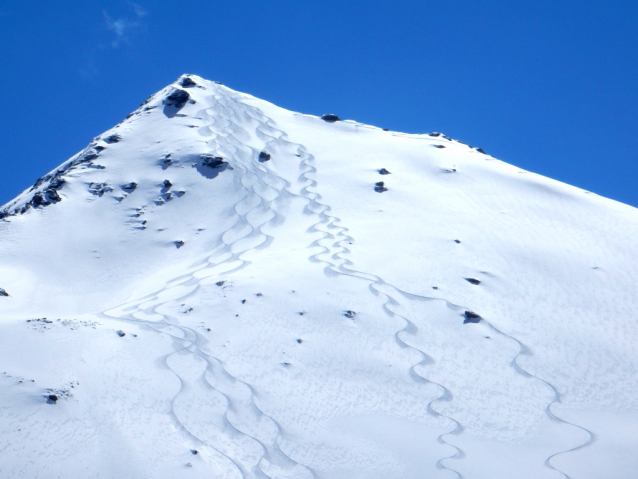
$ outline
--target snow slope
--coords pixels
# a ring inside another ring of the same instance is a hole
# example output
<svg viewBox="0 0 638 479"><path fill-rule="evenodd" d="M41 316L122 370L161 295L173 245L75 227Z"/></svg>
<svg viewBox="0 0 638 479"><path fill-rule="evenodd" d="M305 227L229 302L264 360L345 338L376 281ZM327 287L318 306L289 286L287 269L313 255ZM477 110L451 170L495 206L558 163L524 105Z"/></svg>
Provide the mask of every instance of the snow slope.
<svg viewBox="0 0 638 479"><path fill-rule="evenodd" d="M514 167L444 135L409 135L349 121L330 122L289 111L190 74L149 98L138 110L0 210L0 286L9 296L0 296L0 478L311 478L324 479L455 478L531 478L633 479L638 476L638 333L637 322L638 210Z"/></svg>

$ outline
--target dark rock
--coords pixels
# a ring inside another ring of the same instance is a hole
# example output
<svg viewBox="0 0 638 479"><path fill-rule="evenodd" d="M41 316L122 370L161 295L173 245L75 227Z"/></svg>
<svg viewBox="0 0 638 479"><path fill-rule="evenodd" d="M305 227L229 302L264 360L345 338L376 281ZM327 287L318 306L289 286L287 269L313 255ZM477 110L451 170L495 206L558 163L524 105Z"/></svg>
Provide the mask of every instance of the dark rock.
<svg viewBox="0 0 638 479"><path fill-rule="evenodd" d="M384 182L378 182L376 183L375 184L374 191L381 193L389 190L385 187L384 186Z"/></svg>
<svg viewBox="0 0 638 479"><path fill-rule="evenodd" d="M214 168L220 168L229 163L225 162L223 157L219 157L208 154L203 154L199 157L202 159L202 165L207 167Z"/></svg>
<svg viewBox="0 0 638 479"><path fill-rule="evenodd" d="M121 186L121 188L125 191L129 193L133 192L137 187L138 186L136 182L132 182Z"/></svg>
<svg viewBox="0 0 638 479"><path fill-rule="evenodd" d="M55 404L59 398L58 396L54 394L51 394L47 396L47 402Z"/></svg>
<svg viewBox="0 0 638 479"><path fill-rule="evenodd" d="M55 178L50 182L49 187L50 188L57 190L61 189L66 182L63 178L62 178L56 177L58 178Z"/></svg>
<svg viewBox="0 0 638 479"><path fill-rule="evenodd" d="M347 317L348 318L352 319L356 316L356 312L355 312L351 310L348 310L344 312L343 316Z"/></svg>
<svg viewBox="0 0 638 479"><path fill-rule="evenodd" d="M37 180L32 187L30 191L37 188L45 182L49 180L51 177L51 175L45 175Z"/></svg>
<svg viewBox="0 0 638 479"><path fill-rule="evenodd" d="M296 340L298 344L302 344L303 342L303 340L302 339L298 339Z"/></svg>
<svg viewBox="0 0 638 479"><path fill-rule="evenodd" d="M119 337L123 337L127 334L124 331L120 330L118 330L117 333Z"/></svg>
<svg viewBox="0 0 638 479"><path fill-rule="evenodd" d="M185 243L184 241L180 240L179 241L175 241L174 243L178 249L182 247Z"/></svg>
<svg viewBox="0 0 638 479"><path fill-rule="evenodd" d="M89 162L98 158L98 154L94 151L91 150L89 151L83 155L82 155L78 161L78 163L82 163Z"/></svg>
<svg viewBox="0 0 638 479"><path fill-rule="evenodd" d="M49 204L51 203L46 200L41 192L37 192L34 196L30 203L35 207L46 206L51 205Z"/></svg>
<svg viewBox="0 0 638 479"><path fill-rule="evenodd" d="M462 243L461 242L460 240L456 239L453 241L458 244Z"/></svg>
<svg viewBox="0 0 638 479"><path fill-rule="evenodd" d="M114 191L113 190L108 183L95 183L91 182L89 186L89 191L94 195L101 197L106 193Z"/></svg>
<svg viewBox="0 0 638 479"><path fill-rule="evenodd" d="M444 148L446 148L446 146L442 145L432 145L433 147L441 149Z"/></svg>
<svg viewBox="0 0 638 479"><path fill-rule="evenodd" d="M169 189L172 187L172 183L167 179L165 181L164 179L163 186L164 188Z"/></svg>
<svg viewBox="0 0 638 479"><path fill-rule="evenodd" d="M9 295L4 289L0 288L0 296L6 297L10 296Z"/></svg>
<svg viewBox="0 0 638 479"><path fill-rule="evenodd" d="M478 323L482 320L481 316L473 312L469 311L466 310L464 314L465 319L464 320L463 324L472 323Z"/></svg>
<svg viewBox="0 0 638 479"><path fill-rule="evenodd" d="M0 212L0 220L2 220L10 216L9 212L5 210L1 211Z"/></svg>
<svg viewBox="0 0 638 479"><path fill-rule="evenodd" d="M245 304L247 300L245 299L244 298L241 302L243 303L241 304Z"/></svg>
<svg viewBox="0 0 638 479"><path fill-rule="evenodd" d="M263 162L262 163L270 160L271 159L271 155L267 153L262 151L259 155L259 159L258 157L259 162Z"/></svg>
<svg viewBox="0 0 638 479"><path fill-rule="evenodd" d="M378 170L379 174L384 175L392 174L385 168L380 168L382 169Z"/></svg>
<svg viewBox="0 0 638 479"><path fill-rule="evenodd" d="M96 151L99 153L105 149L105 147L101 146L95 146L94 149Z"/></svg>
<svg viewBox="0 0 638 479"><path fill-rule="evenodd" d="M215 283L216 285L220 287L224 285L225 283L225 281L219 281Z"/></svg>
<svg viewBox="0 0 638 479"><path fill-rule="evenodd" d="M190 450L190 451L193 455L197 455L198 453L198 451L196 450Z"/></svg>
<svg viewBox="0 0 638 479"><path fill-rule="evenodd" d="M484 150L481 148L479 148L476 149L479 153L486 154Z"/></svg>
<svg viewBox="0 0 638 479"><path fill-rule="evenodd" d="M167 106L173 107L177 109L181 109L186 103L190 99L190 95L184 90L177 89L170 94L164 101L164 104Z"/></svg>
<svg viewBox="0 0 638 479"><path fill-rule="evenodd" d="M389 129L387 128L383 128L383 131L389 131Z"/></svg>
<svg viewBox="0 0 638 479"><path fill-rule="evenodd" d="M441 134L437 132L432 132L434 133L430 133L429 136L436 137L440 136Z"/></svg>
<svg viewBox="0 0 638 479"><path fill-rule="evenodd" d="M186 77L182 80L181 85L181 86L186 88L195 86L197 85L196 82L189 77Z"/></svg>
<svg viewBox="0 0 638 479"><path fill-rule="evenodd" d="M465 280L474 285L479 285L481 282L482 281L472 278L464 278Z"/></svg>
<svg viewBox="0 0 638 479"><path fill-rule="evenodd" d="M339 121L341 121L340 117L334 114L325 114L323 115L322 115L321 119L327 122L332 123Z"/></svg>
<svg viewBox="0 0 638 479"><path fill-rule="evenodd" d="M62 199L59 195L56 190L52 188L48 188L48 189L44 191L46 200L52 203L56 203L60 201L62 201Z"/></svg>
<svg viewBox="0 0 638 479"><path fill-rule="evenodd" d="M437 290L438 290L438 287L437 286L433 286L432 289Z"/></svg>
<svg viewBox="0 0 638 479"><path fill-rule="evenodd" d="M106 138L102 140L108 144L117 143L123 138L118 134L113 134L109 136Z"/></svg>

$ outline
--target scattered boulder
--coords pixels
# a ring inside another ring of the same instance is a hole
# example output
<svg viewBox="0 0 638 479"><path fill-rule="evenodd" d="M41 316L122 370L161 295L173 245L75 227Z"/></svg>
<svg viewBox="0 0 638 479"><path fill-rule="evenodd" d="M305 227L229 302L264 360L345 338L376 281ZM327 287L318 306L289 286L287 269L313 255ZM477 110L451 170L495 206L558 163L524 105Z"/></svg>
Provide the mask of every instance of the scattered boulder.
<svg viewBox="0 0 638 479"><path fill-rule="evenodd" d="M248 301L245 299L244 299L240 302L243 304L244 304Z"/></svg>
<svg viewBox="0 0 638 479"><path fill-rule="evenodd" d="M481 148L476 148L476 151L480 152L478 153L486 154L484 150Z"/></svg>
<svg viewBox="0 0 638 479"><path fill-rule="evenodd" d="M182 248L180 247L184 246L185 242L181 240L177 241L175 241L174 244L176 245L177 249Z"/></svg>
<svg viewBox="0 0 638 479"><path fill-rule="evenodd" d="M469 311L466 310L464 314L465 319L464 320L463 324L472 323L478 323L481 321L482 317L479 315L473 312Z"/></svg>
<svg viewBox="0 0 638 479"><path fill-rule="evenodd" d="M61 189L66 182L65 179L57 177L57 178L52 179L49 185L49 189L50 188L57 190Z"/></svg>
<svg viewBox="0 0 638 479"><path fill-rule="evenodd" d="M482 281L472 278L464 278L465 280L474 285L479 285L481 282Z"/></svg>
<svg viewBox="0 0 638 479"><path fill-rule="evenodd" d="M0 296L6 297L10 296L9 295L4 289L0 288Z"/></svg>
<svg viewBox="0 0 638 479"><path fill-rule="evenodd" d="M35 207L46 206L51 205L49 204L51 203L46 200L41 192L37 192L39 193L36 193L31 201L31 204Z"/></svg>
<svg viewBox="0 0 638 479"><path fill-rule="evenodd" d="M95 183L93 182L89 184L89 191L94 195L101 197L106 193L114 191L113 190L113 189L107 182L101 183Z"/></svg>
<svg viewBox="0 0 638 479"><path fill-rule="evenodd" d="M51 394L47 396L47 402L51 404L56 404L59 398L58 396L54 394Z"/></svg>
<svg viewBox="0 0 638 479"><path fill-rule="evenodd" d="M323 114L321 118L323 120L329 123L333 123L339 121L341 121L340 117L334 114Z"/></svg>
<svg viewBox="0 0 638 479"><path fill-rule="evenodd" d="M379 182L375 183L374 191L381 193L389 190L384 186L384 182L380 181L382 182Z"/></svg>
<svg viewBox="0 0 638 479"><path fill-rule="evenodd" d="M199 156L201 157L203 166L214 168L220 168L228 164L223 157L219 157L208 154L203 154Z"/></svg>
<svg viewBox="0 0 638 479"><path fill-rule="evenodd" d="M453 241L458 244L462 243L461 242L460 240L456 239Z"/></svg>
<svg viewBox="0 0 638 479"><path fill-rule="evenodd" d="M303 342L303 340L302 339L298 339L296 340L298 344L302 344Z"/></svg>
<svg viewBox="0 0 638 479"><path fill-rule="evenodd" d="M429 136L436 137L440 136L441 134L437 132L432 132L434 133L430 133Z"/></svg>
<svg viewBox="0 0 638 479"><path fill-rule="evenodd" d="M128 193L130 193L134 191L137 187L138 186L136 182L132 182L121 186L122 189Z"/></svg>
<svg viewBox="0 0 638 479"><path fill-rule="evenodd" d="M197 85L196 82L189 77L186 77L182 80L181 85L181 86L186 88L195 86Z"/></svg>
<svg viewBox="0 0 638 479"><path fill-rule="evenodd" d="M444 148L446 148L446 146L442 145L438 145L438 144L436 145L432 145L433 147L441 149Z"/></svg>
<svg viewBox="0 0 638 479"><path fill-rule="evenodd" d="M343 316L348 317L346 318L352 319L356 316L356 312L355 312L351 310L348 310L344 312Z"/></svg>
<svg viewBox="0 0 638 479"><path fill-rule="evenodd" d="M382 168L378 170L379 174L383 175L387 175L391 174L386 168Z"/></svg>
<svg viewBox="0 0 638 479"><path fill-rule="evenodd" d="M117 143L123 138L119 135L117 134L113 134L102 140L108 144Z"/></svg>
<svg viewBox="0 0 638 479"><path fill-rule="evenodd" d="M164 188L169 189L172 187L172 183L167 179L165 181L164 179L163 186Z"/></svg>
<svg viewBox="0 0 638 479"><path fill-rule="evenodd" d="M225 281L219 281L215 283L216 285L220 287L224 285L225 283Z"/></svg>
<svg viewBox="0 0 638 479"><path fill-rule="evenodd" d="M259 155L258 161L262 163L270 160L271 159L271 155L267 153L262 151Z"/></svg>
<svg viewBox="0 0 638 479"><path fill-rule="evenodd" d="M181 109L186 103L190 99L190 95L185 91L180 89L176 89L164 100L164 104L167 106L173 107L177 109Z"/></svg>
<svg viewBox="0 0 638 479"><path fill-rule="evenodd" d="M196 450L190 450L190 451L193 455L197 455L198 453L198 451Z"/></svg>
<svg viewBox="0 0 638 479"><path fill-rule="evenodd" d="M119 337L123 337L127 334L124 331L120 330L118 330L117 333Z"/></svg>
<svg viewBox="0 0 638 479"><path fill-rule="evenodd" d="M46 200L51 203L56 203L62 201L62 199L59 195L56 190L52 188L47 188L44 193Z"/></svg>
<svg viewBox="0 0 638 479"><path fill-rule="evenodd" d="M387 128L383 128L383 131L389 131L389 129Z"/></svg>

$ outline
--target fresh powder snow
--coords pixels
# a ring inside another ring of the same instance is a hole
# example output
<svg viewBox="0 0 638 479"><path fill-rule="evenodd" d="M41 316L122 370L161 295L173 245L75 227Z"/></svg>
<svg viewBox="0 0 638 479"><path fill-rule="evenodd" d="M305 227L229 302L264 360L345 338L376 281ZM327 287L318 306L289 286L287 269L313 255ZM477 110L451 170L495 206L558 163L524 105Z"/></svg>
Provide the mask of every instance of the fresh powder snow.
<svg viewBox="0 0 638 479"><path fill-rule="evenodd" d="M185 75L148 99L138 110L0 209L0 478L19 478L454 479L635 479L638 475L638 210L521 169L440 133L403 134L339 118L337 111L320 117L292 112L194 75Z"/></svg>

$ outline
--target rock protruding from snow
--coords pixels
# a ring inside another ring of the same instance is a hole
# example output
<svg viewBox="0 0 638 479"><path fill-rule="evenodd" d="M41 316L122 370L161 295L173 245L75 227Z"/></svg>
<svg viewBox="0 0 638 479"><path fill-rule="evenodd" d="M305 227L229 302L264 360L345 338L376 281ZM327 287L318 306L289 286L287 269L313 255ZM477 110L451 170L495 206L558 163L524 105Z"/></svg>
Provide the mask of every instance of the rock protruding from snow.
<svg viewBox="0 0 638 479"><path fill-rule="evenodd" d="M382 168L378 170L378 173L382 175L388 175L392 173L385 168Z"/></svg>
<svg viewBox="0 0 638 479"><path fill-rule="evenodd" d="M185 88L192 87L197 85L197 83L189 77L184 77L181 83L181 86Z"/></svg>
<svg viewBox="0 0 638 479"><path fill-rule="evenodd" d="M4 289L0 288L0 296L6 297L10 296L9 295Z"/></svg>
<svg viewBox="0 0 638 479"><path fill-rule="evenodd" d="M321 118L323 120L329 123L335 123L333 122L341 121L341 118L338 116L334 114L323 114Z"/></svg>
<svg viewBox="0 0 638 479"><path fill-rule="evenodd" d="M167 106L173 107L177 109L181 109L189 101L190 97L189 93L185 91L180 89L176 89L164 100L164 104Z"/></svg>
<svg viewBox="0 0 638 479"><path fill-rule="evenodd" d="M384 186L384 182L382 181L380 182L375 183L374 191L381 193L389 190Z"/></svg>
<svg viewBox="0 0 638 479"><path fill-rule="evenodd" d="M262 163L270 160L271 156L270 154L262 151L263 152L260 152L258 160Z"/></svg>
<svg viewBox="0 0 638 479"><path fill-rule="evenodd" d="M120 135L116 134L113 134L102 140L108 144L117 143L123 138Z"/></svg>
<svg viewBox="0 0 638 479"><path fill-rule="evenodd" d="M471 311L467 310L466 310L464 314L465 319L464 320L464 324L471 323L478 323L481 321L482 317L479 315Z"/></svg>

